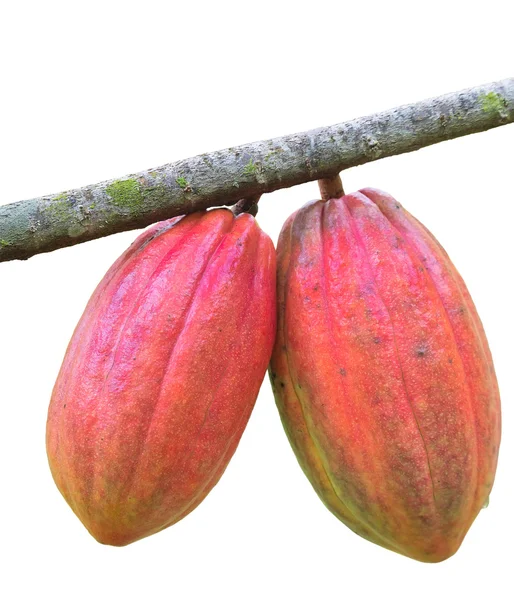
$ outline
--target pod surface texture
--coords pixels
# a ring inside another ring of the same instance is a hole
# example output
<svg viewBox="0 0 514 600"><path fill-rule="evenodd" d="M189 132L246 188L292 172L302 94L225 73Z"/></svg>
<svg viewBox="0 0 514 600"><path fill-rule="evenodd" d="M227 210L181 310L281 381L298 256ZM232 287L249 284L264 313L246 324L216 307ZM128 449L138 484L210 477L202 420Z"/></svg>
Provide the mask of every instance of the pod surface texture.
<svg viewBox="0 0 514 600"><path fill-rule="evenodd" d="M112 266L94 292L73 334L52 394L47 423L47 453L54 481L74 512L98 541L113 545L125 545L170 526L191 512L217 483L234 452L251 413L270 358L276 327L275 251L272 242L248 213L235 218L229 210L218 209L164 221L146 230Z"/></svg>
<svg viewBox="0 0 514 600"><path fill-rule="evenodd" d="M479 511L487 501L494 481L500 438L500 400L493 364L483 327L465 285L448 256L430 232L389 195L374 189L365 189L337 199L309 203L290 217L282 229L277 248L278 323L276 340L269 371L279 412L287 435L301 467L326 506L355 533L383 547L424 562L440 562L455 553Z"/></svg>

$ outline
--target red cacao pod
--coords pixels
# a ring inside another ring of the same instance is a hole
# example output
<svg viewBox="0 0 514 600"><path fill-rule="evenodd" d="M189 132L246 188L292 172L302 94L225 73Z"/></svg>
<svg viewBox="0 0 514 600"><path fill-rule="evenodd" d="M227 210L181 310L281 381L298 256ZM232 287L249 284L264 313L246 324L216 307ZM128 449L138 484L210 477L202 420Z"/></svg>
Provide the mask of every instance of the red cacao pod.
<svg viewBox="0 0 514 600"><path fill-rule="evenodd" d="M420 561L439 562L455 553L480 509L486 503L493 484L500 440L500 409L498 389L491 356L481 322L461 277L436 239L390 196L377 190L367 189L337 199L310 203L291 216L282 229L278 244L278 328L269 372L283 425L301 466L324 504L353 531L377 544Z"/></svg>
<svg viewBox="0 0 514 600"><path fill-rule="evenodd" d="M250 415L269 361L274 340L276 319L275 286L276 262L273 244L248 213L235 218L229 210L219 209L161 222L141 235L110 269L93 294L71 340L52 395L47 424L47 452L54 480L68 503L93 536L103 544L124 545L164 529L182 519L198 505L218 481L235 450Z"/></svg>

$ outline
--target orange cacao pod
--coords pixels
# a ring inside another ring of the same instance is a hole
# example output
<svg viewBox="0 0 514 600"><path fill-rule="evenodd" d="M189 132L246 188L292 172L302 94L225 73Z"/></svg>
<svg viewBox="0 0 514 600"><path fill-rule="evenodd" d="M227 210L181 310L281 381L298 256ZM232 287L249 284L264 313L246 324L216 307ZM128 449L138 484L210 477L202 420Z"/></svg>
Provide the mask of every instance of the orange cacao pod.
<svg viewBox="0 0 514 600"><path fill-rule="evenodd" d="M253 217L245 213L235 218L229 210L219 209L164 221L144 232L110 269L93 294L71 340L52 394L47 423L47 454L56 485L79 518L98 541L113 545L124 545L164 529L183 518L199 504L218 481L235 450L253 408L271 353L275 332L275 250L269 237L261 231Z"/></svg>
<svg viewBox="0 0 514 600"><path fill-rule="evenodd" d="M335 199L310 203L291 216L282 229L278 245L278 317L277 336L270 366L271 380L283 425L301 466L324 504L353 531L376 544L421 561L438 562L454 554L489 495L494 481L500 438L500 402L494 367L482 325L463 280L436 239L390 196L377 190L367 189Z"/></svg>

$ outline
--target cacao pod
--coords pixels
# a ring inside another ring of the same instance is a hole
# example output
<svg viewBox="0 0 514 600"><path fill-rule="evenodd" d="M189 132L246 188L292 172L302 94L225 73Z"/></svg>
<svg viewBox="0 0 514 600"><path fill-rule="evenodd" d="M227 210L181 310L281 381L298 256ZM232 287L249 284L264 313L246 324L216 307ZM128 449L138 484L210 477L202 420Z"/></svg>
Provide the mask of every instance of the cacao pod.
<svg viewBox="0 0 514 600"><path fill-rule="evenodd" d="M270 376L283 425L300 464L324 504L353 531L376 544L421 561L438 563L455 553L480 509L486 503L493 484L500 440L500 409L498 389L492 360L482 325L469 294L455 267L431 233L387 194L373 189L366 189L340 198L310 203L291 216L282 229L277 248L278 323L276 341L270 365Z"/></svg>
<svg viewBox="0 0 514 600"><path fill-rule="evenodd" d="M47 423L47 452L52 474L59 490L91 534L101 543L123 546L170 526L191 512L217 483L234 452L251 413L271 355L276 325L275 279L276 263L274 246L248 213L235 218L228 209L216 209L162 222L143 233L109 270L92 296L70 342L52 394Z"/></svg>

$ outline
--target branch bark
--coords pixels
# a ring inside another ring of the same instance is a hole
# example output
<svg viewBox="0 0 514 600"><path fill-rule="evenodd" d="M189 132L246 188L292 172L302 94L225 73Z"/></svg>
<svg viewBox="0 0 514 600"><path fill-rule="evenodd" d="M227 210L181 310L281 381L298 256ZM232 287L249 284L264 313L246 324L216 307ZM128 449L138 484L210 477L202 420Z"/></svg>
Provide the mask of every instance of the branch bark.
<svg viewBox="0 0 514 600"><path fill-rule="evenodd" d="M116 180L112 180L61 193L0 206L0 261L20 259L127 230L145 227L153 222L215 206L232 205L244 198L250 198L279 189L315 180L333 178L342 170L386 157L413 151L430 145L514 122L514 77L504 80L407 105L335 125L264 141L257 142L198 156L144 171Z"/></svg>

